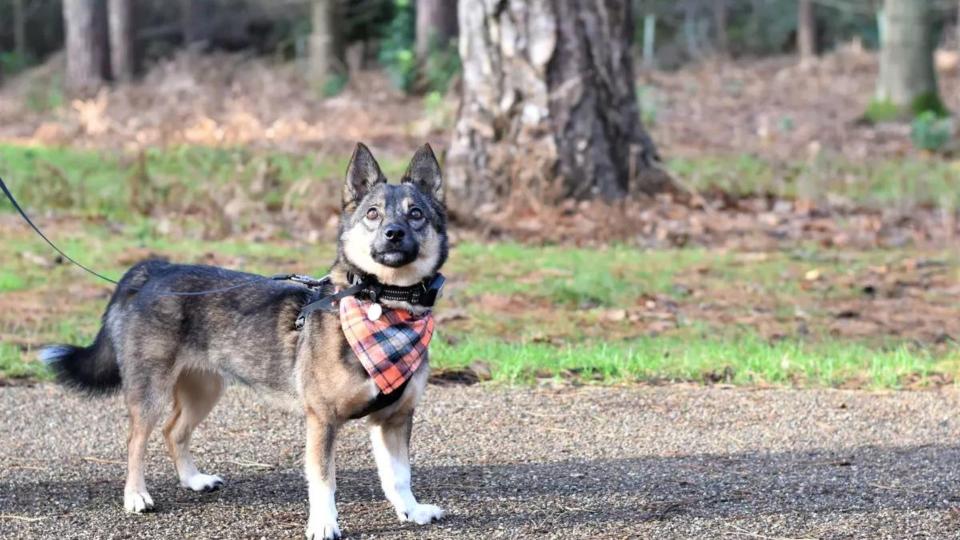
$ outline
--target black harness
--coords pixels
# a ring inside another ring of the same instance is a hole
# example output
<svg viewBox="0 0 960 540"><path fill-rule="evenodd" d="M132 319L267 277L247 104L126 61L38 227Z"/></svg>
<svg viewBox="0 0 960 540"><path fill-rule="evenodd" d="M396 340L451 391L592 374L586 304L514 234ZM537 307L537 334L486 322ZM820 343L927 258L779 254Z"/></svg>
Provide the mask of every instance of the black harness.
<svg viewBox="0 0 960 540"><path fill-rule="evenodd" d="M347 277L351 284L348 288L332 293L327 292L333 287L330 277L326 276L319 280L295 274L285 277L275 276L275 278L286 279L302 283L313 289L318 289L318 294L322 296L304 305L295 323L298 330L303 328L308 317L315 311L333 312L337 311L336 302L347 296L355 296L375 302L383 301L402 302L425 307L432 307L441 294L445 279L443 275L439 273L414 285L402 287L382 284L372 276L364 276L348 273Z"/></svg>

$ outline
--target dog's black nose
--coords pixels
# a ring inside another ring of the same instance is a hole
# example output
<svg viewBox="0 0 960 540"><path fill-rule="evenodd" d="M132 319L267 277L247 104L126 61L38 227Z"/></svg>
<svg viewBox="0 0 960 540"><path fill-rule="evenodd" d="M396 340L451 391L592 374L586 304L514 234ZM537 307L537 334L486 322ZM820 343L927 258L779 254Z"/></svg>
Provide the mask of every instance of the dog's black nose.
<svg viewBox="0 0 960 540"><path fill-rule="evenodd" d="M402 226L396 225L389 225L385 228L384 233L385 237L392 242L398 242L402 240L405 236L405 232Z"/></svg>

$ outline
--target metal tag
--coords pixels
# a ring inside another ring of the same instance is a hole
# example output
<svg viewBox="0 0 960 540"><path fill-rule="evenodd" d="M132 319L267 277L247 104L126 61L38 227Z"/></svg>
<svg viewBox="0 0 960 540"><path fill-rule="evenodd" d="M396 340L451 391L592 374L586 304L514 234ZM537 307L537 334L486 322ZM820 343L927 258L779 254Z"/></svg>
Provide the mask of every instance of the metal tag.
<svg viewBox="0 0 960 540"><path fill-rule="evenodd" d="M367 316L369 320L374 321L378 320L382 314L382 306L378 303L374 303L367 309Z"/></svg>

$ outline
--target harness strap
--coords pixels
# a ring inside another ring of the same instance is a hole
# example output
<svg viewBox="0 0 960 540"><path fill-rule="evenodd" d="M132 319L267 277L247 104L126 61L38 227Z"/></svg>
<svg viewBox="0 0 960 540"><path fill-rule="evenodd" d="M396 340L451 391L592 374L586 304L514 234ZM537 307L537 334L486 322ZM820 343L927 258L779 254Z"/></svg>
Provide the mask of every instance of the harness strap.
<svg viewBox="0 0 960 540"><path fill-rule="evenodd" d="M330 295L325 296L304 305L295 323L296 329L300 330L304 327L307 318L314 312L320 310L328 312L336 311L335 302L347 296L350 296L359 293L366 286L362 282ZM329 278L325 278L325 282L329 282Z"/></svg>

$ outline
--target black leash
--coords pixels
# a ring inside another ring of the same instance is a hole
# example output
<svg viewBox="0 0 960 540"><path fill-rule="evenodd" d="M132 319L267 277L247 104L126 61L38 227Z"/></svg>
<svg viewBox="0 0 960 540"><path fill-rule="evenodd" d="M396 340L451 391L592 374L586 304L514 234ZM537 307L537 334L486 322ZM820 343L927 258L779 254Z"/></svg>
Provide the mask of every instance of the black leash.
<svg viewBox="0 0 960 540"><path fill-rule="evenodd" d="M293 281L304 284L311 288L320 286L324 283L323 279L319 280L306 276L295 274L280 274L268 277L258 277L230 286L217 289L198 291L171 291L158 293L159 296L199 296L220 293L267 281ZM23 219L50 247L68 261L90 274L100 279L115 285L119 285L118 281L105 276L87 267L71 257L53 243L39 228L23 209L5 183L0 177L0 188Z"/></svg>
<svg viewBox="0 0 960 540"><path fill-rule="evenodd" d="M118 281L109 278L91 269L80 263L68 255L59 248L50 240L44 234L34 223L18 203L4 182L0 177L0 188L20 215L41 238L52 248L64 258L85 271L107 282L117 285Z"/></svg>

